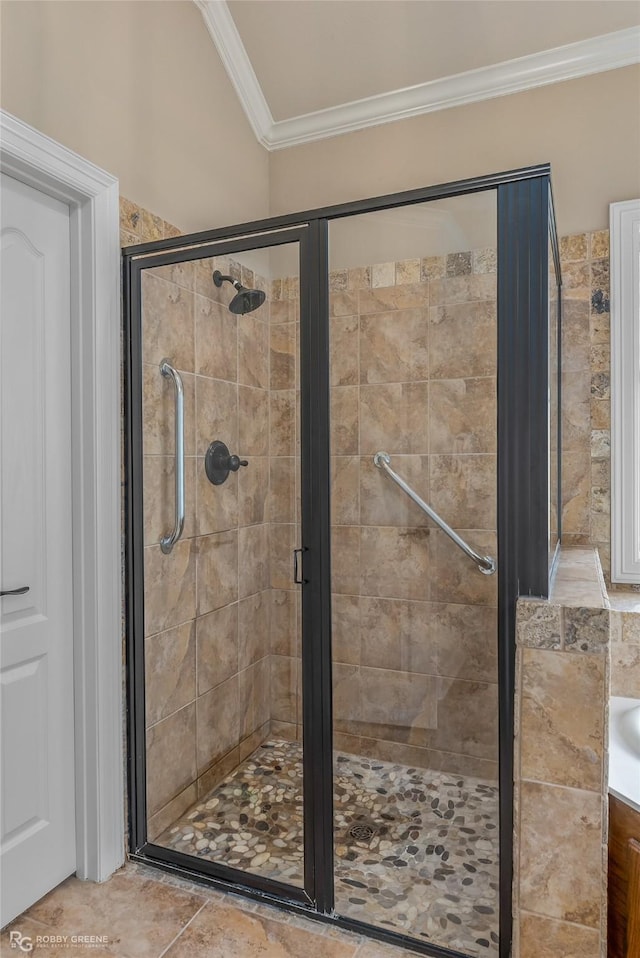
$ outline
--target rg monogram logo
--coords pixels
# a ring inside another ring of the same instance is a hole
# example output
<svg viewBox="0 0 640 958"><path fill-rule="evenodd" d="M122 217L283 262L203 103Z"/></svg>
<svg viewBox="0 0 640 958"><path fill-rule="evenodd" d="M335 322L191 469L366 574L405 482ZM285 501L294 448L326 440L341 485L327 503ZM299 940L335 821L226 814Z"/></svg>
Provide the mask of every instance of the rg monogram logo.
<svg viewBox="0 0 640 958"><path fill-rule="evenodd" d="M12 930L10 933L10 944L13 949L18 948L24 952L31 952L33 949L33 943L31 938L22 934L21 932Z"/></svg>

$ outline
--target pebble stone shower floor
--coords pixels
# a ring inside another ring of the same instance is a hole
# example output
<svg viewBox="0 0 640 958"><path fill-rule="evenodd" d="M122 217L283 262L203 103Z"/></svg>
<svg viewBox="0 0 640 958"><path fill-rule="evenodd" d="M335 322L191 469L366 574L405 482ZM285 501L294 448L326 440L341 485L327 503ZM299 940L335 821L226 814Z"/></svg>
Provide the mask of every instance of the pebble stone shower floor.
<svg viewBox="0 0 640 958"><path fill-rule="evenodd" d="M486 780L403 766L338 752L334 756L334 811L336 912L471 955L498 956L498 787ZM296 743L270 740L261 746L212 791L156 839L159 845L294 884L302 885L303 847L302 747Z"/></svg>

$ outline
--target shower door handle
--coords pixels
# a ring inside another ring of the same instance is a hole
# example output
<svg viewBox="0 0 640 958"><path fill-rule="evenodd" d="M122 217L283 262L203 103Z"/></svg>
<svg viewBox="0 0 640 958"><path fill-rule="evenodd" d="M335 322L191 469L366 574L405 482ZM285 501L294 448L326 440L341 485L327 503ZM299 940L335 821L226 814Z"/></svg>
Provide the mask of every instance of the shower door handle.
<svg viewBox="0 0 640 958"><path fill-rule="evenodd" d="M299 563L299 558L303 553L307 551L306 547L293 549L294 563L294 583L302 585L306 584L308 580L307 580L300 574Z"/></svg>
<svg viewBox="0 0 640 958"><path fill-rule="evenodd" d="M161 549L164 554L169 554L182 534L184 526L185 512L184 448L184 390L181 376L168 360L164 359L160 365L160 370L163 377L172 379L175 393L175 512L173 531L161 538L160 543Z"/></svg>

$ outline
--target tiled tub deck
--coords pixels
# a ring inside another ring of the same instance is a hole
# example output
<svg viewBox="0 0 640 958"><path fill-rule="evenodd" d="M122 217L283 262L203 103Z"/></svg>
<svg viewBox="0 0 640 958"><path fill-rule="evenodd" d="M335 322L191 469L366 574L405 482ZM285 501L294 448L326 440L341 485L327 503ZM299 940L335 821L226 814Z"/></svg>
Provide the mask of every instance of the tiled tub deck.
<svg viewBox="0 0 640 958"><path fill-rule="evenodd" d="M336 862L336 910L342 914L473 955L498 955L498 790L494 782L394 764L336 752L334 780L334 827ZM302 751L298 743L271 741L263 744L220 784L157 838L157 843L201 858L210 859L297 885L303 884Z"/></svg>

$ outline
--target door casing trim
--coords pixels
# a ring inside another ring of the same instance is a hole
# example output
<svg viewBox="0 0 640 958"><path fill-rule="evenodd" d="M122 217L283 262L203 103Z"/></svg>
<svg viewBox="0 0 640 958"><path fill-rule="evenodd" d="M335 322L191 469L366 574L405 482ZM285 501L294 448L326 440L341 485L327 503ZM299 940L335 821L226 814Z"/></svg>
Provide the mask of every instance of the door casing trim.
<svg viewBox="0 0 640 958"><path fill-rule="evenodd" d="M0 171L67 204L70 208L71 270L72 483L75 752L77 877L102 882L123 864L125 854L122 683L121 486L119 180L7 112L0 109Z"/></svg>

